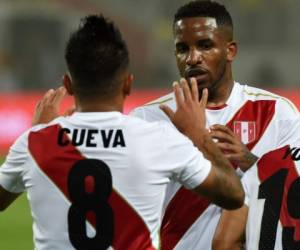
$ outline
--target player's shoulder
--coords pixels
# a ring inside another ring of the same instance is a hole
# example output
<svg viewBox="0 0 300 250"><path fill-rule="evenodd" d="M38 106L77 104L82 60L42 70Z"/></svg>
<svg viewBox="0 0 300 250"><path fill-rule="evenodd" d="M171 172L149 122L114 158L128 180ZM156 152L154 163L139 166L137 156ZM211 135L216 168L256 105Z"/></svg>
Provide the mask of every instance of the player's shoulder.
<svg viewBox="0 0 300 250"><path fill-rule="evenodd" d="M248 84L239 84L242 92L246 99L248 99L252 101L274 101L276 104L277 108L281 108L283 107L295 112L296 113L298 113L298 111L294 104L287 98L284 97L280 95L274 93L270 91L255 87L247 85Z"/></svg>
<svg viewBox="0 0 300 250"><path fill-rule="evenodd" d="M136 108L130 112L130 115L133 116L139 117L148 121L160 120L164 120L168 121L169 119L159 107L162 104L169 106L173 111L176 107L175 99L174 97L174 93L172 92L168 94L163 96L143 105Z"/></svg>
<svg viewBox="0 0 300 250"><path fill-rule="evenodd" d="M281 96L272 92L268 91L264 89L259 88L245 84L240 84L242 91L244 95L248 96L249 99L258 100L277 100L285 98Z"/></svg>
<svg viewBox="0 0 300 250"><path fill-rule="evenodd" d="M159 105L163 104L167 105L171 105L172 106L175 102L174 93L172 92L170 93L160 97L134 109L135 110L159 110Z"/></svg>
<svg viewBox="0 0 300 250"><path fill-rule="evenodd" d="M148 132L151 131L153 132L158 131L164 131L169 129L170 128L172 129L171 123L164 120L158 120L148 121L138 116L124 115L124 124L130 132L131 131L142 131L146 133L148 130Z"/></svg>

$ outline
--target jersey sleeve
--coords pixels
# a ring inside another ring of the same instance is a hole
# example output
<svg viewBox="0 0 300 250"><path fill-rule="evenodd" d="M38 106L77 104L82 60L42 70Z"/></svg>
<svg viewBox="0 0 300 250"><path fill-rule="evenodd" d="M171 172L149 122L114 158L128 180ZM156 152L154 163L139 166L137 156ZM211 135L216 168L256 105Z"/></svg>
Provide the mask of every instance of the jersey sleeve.
<svg viewBox="0 0 300 250"><path fill-rule="evenodd" d="M241 181L245 194L245 197L244 204L248 206L249 208L249 201L250 199L249 186L247 182L248 178L247 172L242 178Z"/></svg>
<svg viewBox="0 0 300 250"><path fill-rule="evenodd" d="M138 107L131 111L129 115L132 116L137 117L144 120L149 122L160 121L166 121L170 123L169 117L161 110L157 104L152 104L154 105L144 106Z"/></svg>
<svg viewBox="0 0 300 250"><path fill-rule="evenodd" d="M5 161L0 168L0 184L3 188L12 193L20 193L25 191L25 187L22 179L25 169L25 164L28 159L27 140L28 132L17 139L15 143L11 147Z"/></svg>
<svg viewBox="0 0 300 250"><path fill-rule="evenodd" d="M292 119L282 120L278 121L278 125L277 123L279 133L278 137L278 141L277 146L279 147L283 145L293 144L296 140L297 141L300 135L300 115L297 116L299 117L295 117Z"/></svg>
<svg viewBox="0 0 300 250"><path fill-rule="evenodd" d="M138 107L138 108L133 109L129 114L131 116L137 117L142 119L145 120L146 120L145 117L145 113L143 108Z"/></svg>
<svg viewBox="0 0 300 250"><path fill-rule="evenodd" d="M300 127L297 125L297 121L300 117L299 112L292 102L291 103L288 99L281 97L283 98L278 99L276 103L276 110L274 122L272 122L271 127L271 128L274 132L272 134L273 138L272 143L273 146L268 150L263 152L265 153L269 151L273 150L284 145L289 144L290 141L295 133L295 130ZM271 144L270 141L267 145Z"/></svg>
<svg viewBox="0 0 300 250"><path fill-rule="evenodd" d="M283 97L279 99L278 99L276 103L276 108L277 118L278 120L285 119L295 118L299 113L299 111L293 103L289 100Z"/></svg>
<svg viewBox="0 0 300 250"><path fill-rule="evenodd" d="M257 163L247 171L243 176L241 180L242 185L245 193L245 197L244 204L248 206L249 207L251 196L252 195L255 193L255 186L259 185L256 183L257 175Z"/></svg>
<svg viewBox="0 0 300 250"><path fill-rule="evenodd" d="M204 158L203 154L198 150L188 138L179 132L173 127L168 124L164 124L165 136L164 160L169 162L166 164L169 165L174 166L172 170L173 174L172 179L179 182L187 188L190 189L194 189L204 181L207 177L210 172L211 168L211 162Z"/></svg>

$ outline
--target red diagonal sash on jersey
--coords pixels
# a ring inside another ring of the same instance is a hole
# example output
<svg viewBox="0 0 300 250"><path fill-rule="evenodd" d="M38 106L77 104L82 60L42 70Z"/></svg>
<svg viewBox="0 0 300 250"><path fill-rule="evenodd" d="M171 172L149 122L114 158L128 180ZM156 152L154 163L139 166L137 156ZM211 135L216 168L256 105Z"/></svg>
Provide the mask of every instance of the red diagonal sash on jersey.
<svg viewBox="0 0 300 250"><path fill-rule="evenodd" d="M81 154L75 147L70 144L66 146L62 147L57 144L58 133L61 128L57 125L54 125L36 132L31 132L29 136L29 150L39 167L54 183L70 201L68 192L67 183L69 172L73 165L78 161L85 158ZM114 238L112 246L116 249L127 249L138 250L142 249L149 250L155 249L152 245L149 231L144 222L136 212L130 206L114 189L109 199L109 203L113 210L115 223L114 226ZM95 226L95 216L89 216L88 219L91 224ZM91 185L86 189L91 189L93 185L92 181L86 185ZM64 141L69 140L69 138L64 134Z"/></svg>
<svg viewBox="0 0 300 250"><path fill-rule="evenodd" d="M278 171L283 168L285 168L289 170L284 186L284 191L283 195L280 216L280 220L283 227L291 227L295 229L294 238L295 241L300 241L300 219L292 218L289 214L287 206L287 194L292 184L299 176L296 169L295 164L290 155L287 157L283 157L286 153L289 148L290 147L286 146L285 147L278 149L267 154L260 159L257 165L258 167L258 173L261 183L273 175Z"/></svg>
<svg viewBox="0 0 300 250"><path fill-rule="evenodd" d="M205 198L201 198L197 196L189 190L181 187L174 196L168 205L162 222L161 235L162 250L169 250L174 249L178 242L193 224L197 220L210 204ZM265 131L274 116L276 102L272 100L262 100L260 101L247 101L239 110L228 123L227 126L233 131L235 121L246 121L255 122L256 126L256 137L246 146L251 150L259 140Z"/></svg>

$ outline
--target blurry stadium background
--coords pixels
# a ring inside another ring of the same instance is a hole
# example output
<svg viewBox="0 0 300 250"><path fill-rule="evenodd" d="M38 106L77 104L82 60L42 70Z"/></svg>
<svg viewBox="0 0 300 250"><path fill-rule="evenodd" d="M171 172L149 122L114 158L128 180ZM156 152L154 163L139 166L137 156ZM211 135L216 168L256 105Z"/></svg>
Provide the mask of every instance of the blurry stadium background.
<svg viewBox="0 0 300 250"><path fill-rule="evenodd" d="M36 103L46 89L54 88L60 85L61 76L65 73L64 52L65 42L71 30L78 26L79 19L87 14L102 12L106 16L111 17L119 26L128 44L131 57L131 69L135 76L135 89L126 104L125 113L129 112L134 107L144 103L169 91L171 82L179 78L175 62L172 34L172 25L173 15L178 7L188 1L180 0L153 0L149 1L127 0L0 0L0 163L8 152L8 146L24 131L30 127L32 114ZM235 29L235 37L239 45L239 52L234 64L234 72L235 80L255 86L268 89L288 97L300 108L300 81L299 77L300 41L299 22L300 0L220 0L228 9L233 16ZM6 212L0 214L0 250L33 250L30 213L24 194ZM64 104L64 108L71 104L72 100L68 98Z"/></svg>

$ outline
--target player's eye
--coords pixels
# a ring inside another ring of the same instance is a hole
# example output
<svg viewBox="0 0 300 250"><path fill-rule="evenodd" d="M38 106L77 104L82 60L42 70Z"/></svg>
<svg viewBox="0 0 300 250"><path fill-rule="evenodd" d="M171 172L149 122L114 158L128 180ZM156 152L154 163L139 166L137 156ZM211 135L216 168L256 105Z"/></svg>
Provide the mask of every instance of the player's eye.
<svg viewBox="0 0 300 250"><path fill-rule="evenodd" d="M180 43L176 44L176 53L184 53L188 51L189 49L187 45L183 43Z"/></svg>
<svg viewBox="0 0 300 250"><path fill-rule="evenodd" d="M202 40L204 41L199 41L198 43L198 47L201 49L208 50L212 48L214 44L213 43L211 40Z"/></svg>

